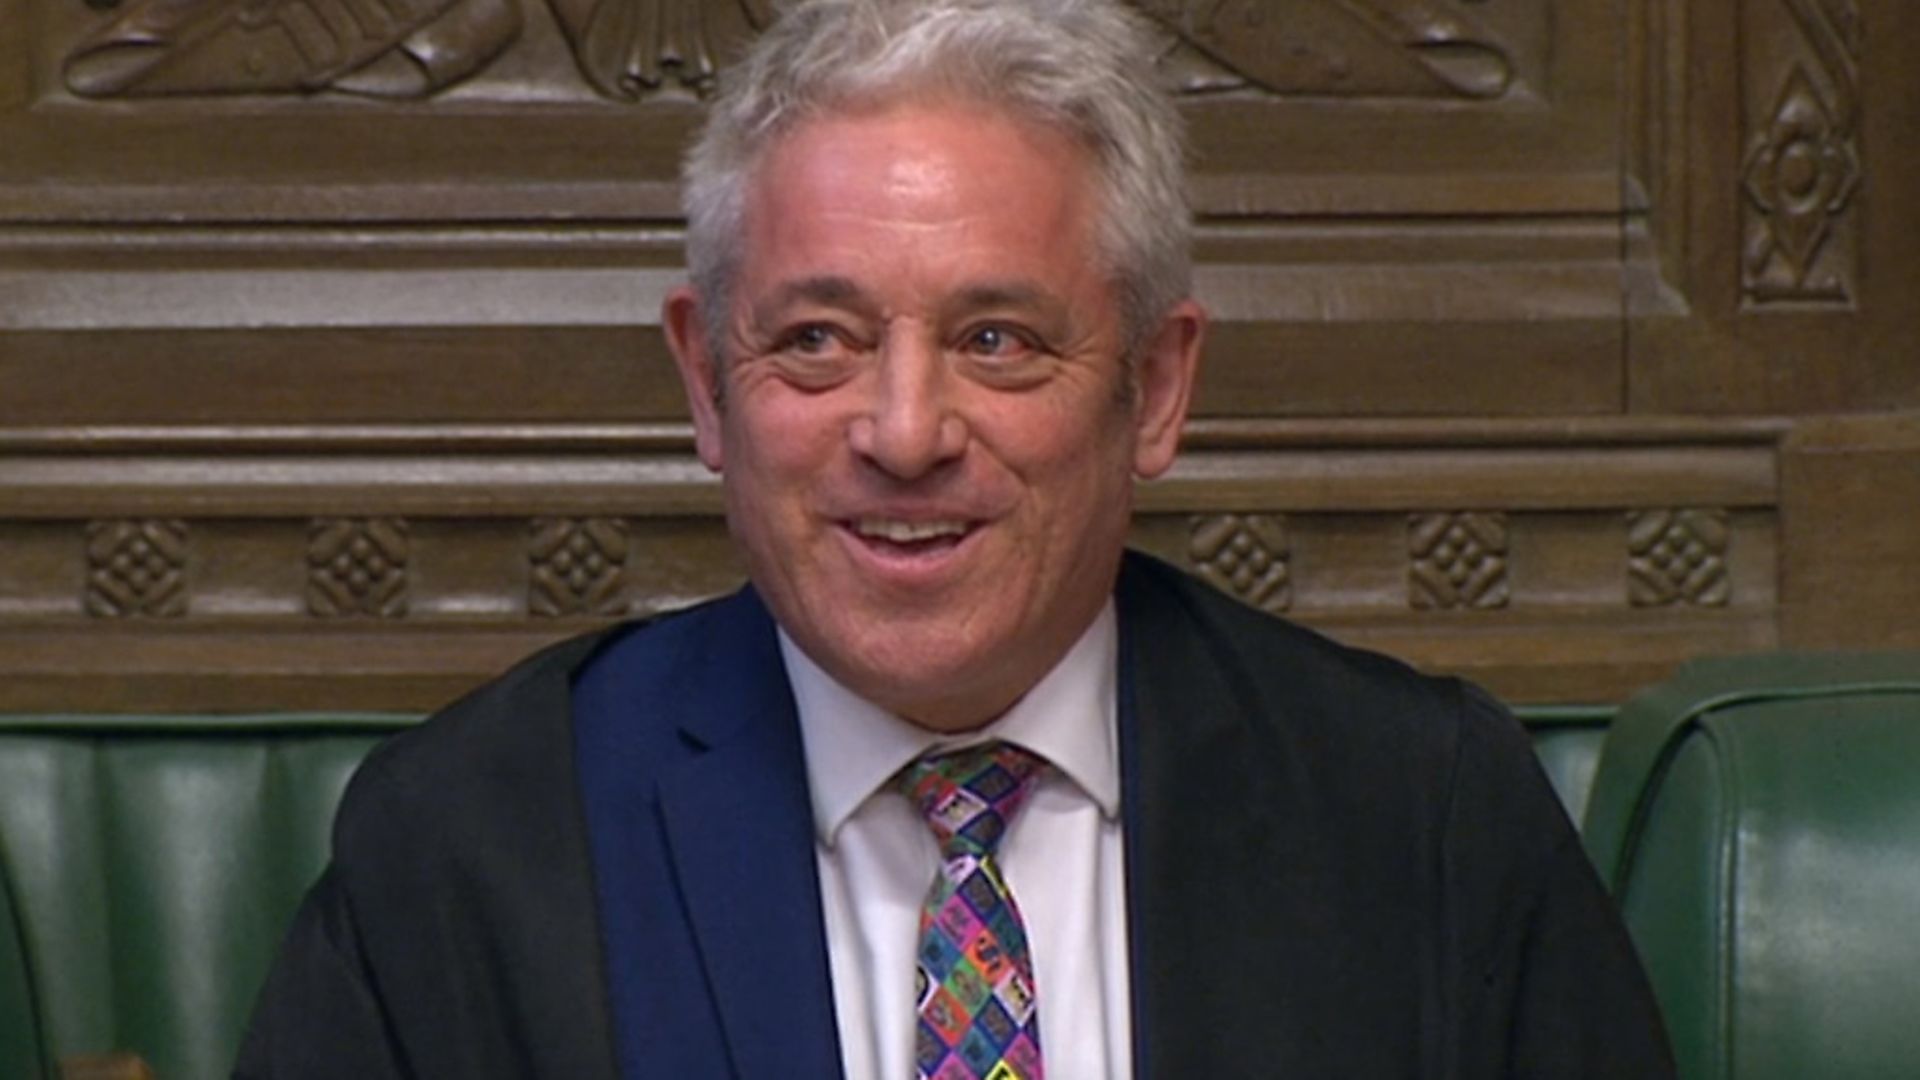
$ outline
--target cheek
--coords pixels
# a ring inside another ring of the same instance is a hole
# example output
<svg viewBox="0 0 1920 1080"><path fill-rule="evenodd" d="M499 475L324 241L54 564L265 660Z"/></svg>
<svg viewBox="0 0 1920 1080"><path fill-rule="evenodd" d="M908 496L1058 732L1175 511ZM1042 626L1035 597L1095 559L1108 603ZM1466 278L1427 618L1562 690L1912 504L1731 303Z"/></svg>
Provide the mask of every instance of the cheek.
<svg viewBox="0 0 1920 1080"><path fill-rule="evenodd" d="M765 488L804 477L821 468L831 459L834 442L834 426L823 409L811 408L808 399L795 401L767 400L770 394L759 399L742 402L727 418L726 439L730 469L744 469L758 486Z"/></svg>

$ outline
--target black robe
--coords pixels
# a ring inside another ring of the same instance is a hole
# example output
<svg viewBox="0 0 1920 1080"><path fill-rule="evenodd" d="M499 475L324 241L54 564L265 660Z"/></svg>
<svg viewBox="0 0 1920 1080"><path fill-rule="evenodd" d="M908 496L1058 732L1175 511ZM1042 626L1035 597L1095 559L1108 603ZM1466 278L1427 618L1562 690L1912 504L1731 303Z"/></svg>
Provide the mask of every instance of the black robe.
<svg viewBox="0 0 1920 1080"><path fill-rule="evenodd" d="M1137 1077L1667 1078L1673 1069L1655 1008L1627 937L1517 724L1484 693L1330 641L1227 599L1172 568L1130 555L1118 583L1122 780ZM353 781L336 821L334 860L301 909L259 1004L236 1075L249 1078L542 1077L588 1080L642 1080L657 1073L635 1046L685 1052L669 1075L800 1077L836 1074L830 1002L821 1002L824 945L805 947L787 977L808 996L797 1036L729 1002L753 989L722 937L701 936L696 879L751 855L727 844L731 820L649 848L614 875L594 867L589 819L576 760L573 687L604 663L646 668L626 723L643 754L623 828L668 835L731 760L772 761L783 776L805 776L770 620L752 590L690 611L576 640L549 650L376 751ZM671 1000L712 1003L668 1016L609 1002L607 949L626 959L644 947ZM609 878L678 901L608 940ZM785 714L722 717L744 680Z"/></svg>

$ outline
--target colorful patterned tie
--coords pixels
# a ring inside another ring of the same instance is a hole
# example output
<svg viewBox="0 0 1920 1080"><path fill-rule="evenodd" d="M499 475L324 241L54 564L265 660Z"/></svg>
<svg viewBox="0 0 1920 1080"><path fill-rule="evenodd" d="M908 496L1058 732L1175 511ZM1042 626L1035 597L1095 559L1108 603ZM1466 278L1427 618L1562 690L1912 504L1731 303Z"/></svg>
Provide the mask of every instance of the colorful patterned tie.
<svg viewBox="0 0 1920 1080"><path fill-rule="evenodd" d="M917 1004L916 1073L919 1080L1040 1080L1043 1076L1034 978L1023 922L994 856L1002 836L1046 762L1012 745L995 742L921 759L905 769L898 782L902 791L920 808L940 844L942 864L922 911L916 977Z"/></svg>

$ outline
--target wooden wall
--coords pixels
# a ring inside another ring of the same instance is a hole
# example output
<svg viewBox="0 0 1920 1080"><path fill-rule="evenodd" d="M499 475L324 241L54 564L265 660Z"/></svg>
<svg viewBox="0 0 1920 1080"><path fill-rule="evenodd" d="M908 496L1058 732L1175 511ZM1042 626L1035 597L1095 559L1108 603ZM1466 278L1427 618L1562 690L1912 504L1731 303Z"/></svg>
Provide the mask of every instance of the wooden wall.
<svg viewBox="0 0 1920 1080"><path fill-rule="evenodd" d="M1139 0L1165 29L1160 69L1179 89L1194 130L1200 291L1218 318L1187 456L1143 495L1136 540L1251 602L1529 701L1613 701L1703 651L1920 643L1920 40L1902 0ZM656 322L659 295L679 277L675 157L713 70L768 16L768 0L0 0L0 702L0 709L427 708L545 641L606 619L681 604L737 582L712 480L698 466Z"/></svg>

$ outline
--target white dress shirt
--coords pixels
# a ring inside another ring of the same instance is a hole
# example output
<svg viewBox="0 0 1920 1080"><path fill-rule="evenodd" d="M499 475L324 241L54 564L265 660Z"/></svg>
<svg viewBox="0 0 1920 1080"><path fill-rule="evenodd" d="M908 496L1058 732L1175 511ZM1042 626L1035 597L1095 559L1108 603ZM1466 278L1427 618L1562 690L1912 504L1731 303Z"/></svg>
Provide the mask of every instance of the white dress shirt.
<svg viewBox="0 0 1920 1080"><path fill-rule="evenodd" d="M979 731L948 737L925 731L860 698L822 671L782 632L780 642L797 704L804 742L816 830L816 849L840 1043L847 1080L910 1080L914 1073L914 973L920 911L939 866L938 847L920 812L888 783L902 767L936 747L945 749L997 738L1025 747L1052 762L1001 841L998 860L1027 928L1037 989L1041 1045L1049 1080L1124 1080L1131 1075L1129 981L1115 696L1117 632L1111 601L1057 666L1003 716Z"/></svg>

